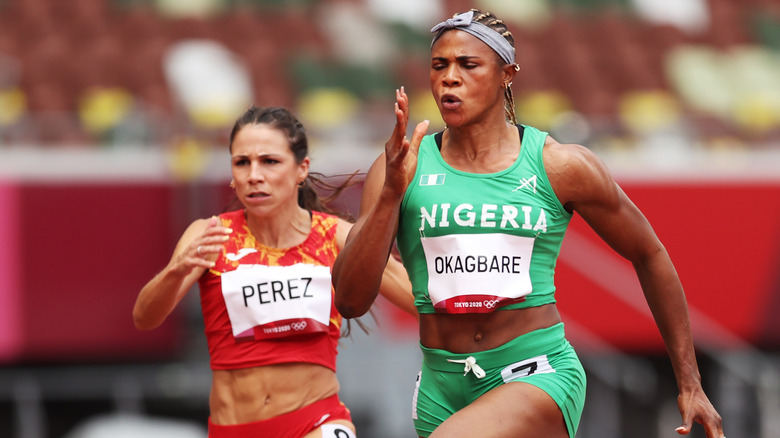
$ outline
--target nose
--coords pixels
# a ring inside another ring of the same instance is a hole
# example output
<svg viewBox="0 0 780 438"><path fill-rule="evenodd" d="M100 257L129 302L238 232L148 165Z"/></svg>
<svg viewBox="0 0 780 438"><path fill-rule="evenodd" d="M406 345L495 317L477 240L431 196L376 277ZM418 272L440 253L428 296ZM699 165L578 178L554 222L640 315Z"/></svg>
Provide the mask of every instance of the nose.
<svg viewBox="0 0 780 438"><path fill-rule="evenodd" d="M257 165L258 164L253 163L249 175L249 179L250 183L263 182L264 180L264 175L261 166Z"/></svg>
<svg viewBox="0 0 780 438"><path fill-rule="evenodd" d="M457 70L457 66L453 64L449 66L444 70L444 74L442 78L443 83L448 86L455 86L461 83L460 77Z"/></svg>

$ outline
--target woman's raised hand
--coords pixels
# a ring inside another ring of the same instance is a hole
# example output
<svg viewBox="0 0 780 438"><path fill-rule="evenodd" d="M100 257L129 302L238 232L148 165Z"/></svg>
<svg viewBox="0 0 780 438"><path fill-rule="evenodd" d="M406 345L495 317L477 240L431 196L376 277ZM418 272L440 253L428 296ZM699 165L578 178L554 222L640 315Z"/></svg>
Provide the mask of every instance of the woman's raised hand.
<svg viewBox="0 0 780 438"><path fill-rule="evenodd" d="M400 195L404 193L414 176L416 169L419 146L429 126L428 120L419 123L414 129L411 140L407 139L406 134L409 117L409 102L403 86L396 91L396 101L395 105L396 125L390 138L385 145L386 172L384 185Z"/></svg>
<svg viewBox="0 0 780 438"><path fill-rule="evenodd" d="M208 222L201 235L195 238L175 260L181 270L189 272L198 267L207 269L213 267L217 255L222 251L224 243L228 240L228 236L233 230L221 226L220 222L215 215L207 220Z"/></svg>

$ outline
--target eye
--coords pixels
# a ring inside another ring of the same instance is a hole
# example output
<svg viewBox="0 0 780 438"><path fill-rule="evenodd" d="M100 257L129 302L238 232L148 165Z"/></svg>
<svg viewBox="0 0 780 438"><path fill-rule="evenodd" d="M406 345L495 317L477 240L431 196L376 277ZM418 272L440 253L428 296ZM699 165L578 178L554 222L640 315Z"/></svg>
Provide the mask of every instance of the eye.
<svg viewBox="0 0 780 438"><path fill-rule="evenodd" d="M276 159L272 158L265 158L261 161L265 164L276 164L280 163L280 161Z"/></svg>
<svg viewBox="0 0 780 438"><path fill-rule="evenodd" d="M234 165L239 166L243 166L248 164L249 162L249 160L245 158L240 158L234 161Z"/></svg>

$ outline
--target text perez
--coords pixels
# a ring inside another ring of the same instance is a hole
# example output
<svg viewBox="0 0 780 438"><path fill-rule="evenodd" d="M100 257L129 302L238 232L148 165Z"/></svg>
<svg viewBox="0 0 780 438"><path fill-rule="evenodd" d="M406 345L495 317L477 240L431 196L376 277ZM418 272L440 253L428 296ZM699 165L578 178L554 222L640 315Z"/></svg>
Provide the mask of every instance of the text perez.
<svg viewBox="0 0 780 438"><path fill-rule="evenodd" d="M255 285L248 285L242 286L242 293L245 307L249 307L249 300L255 297L258 301L260 305L273 303L273 302L305 298L315 298L309 292L309 286L312 280L311 276L294 279L289 279L285 281L278 281L278 280L259 283Z"/></svg>

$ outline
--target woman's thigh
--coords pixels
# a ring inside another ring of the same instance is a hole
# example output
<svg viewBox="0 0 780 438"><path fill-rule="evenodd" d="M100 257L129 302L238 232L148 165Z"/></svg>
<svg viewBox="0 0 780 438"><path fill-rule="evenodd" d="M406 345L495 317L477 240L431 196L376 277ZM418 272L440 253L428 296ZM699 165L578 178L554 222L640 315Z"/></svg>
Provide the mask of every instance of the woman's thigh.
<svg viewBox="0 0 780 438"><path fill-rule="evenodd" d="M557 404L546 392L535 386L521 382L510 382L491 390L451 416L431 433L430 438L470 438L476 436L518 438L528 437L569 438L568 431L561 411Z"/></svg>

